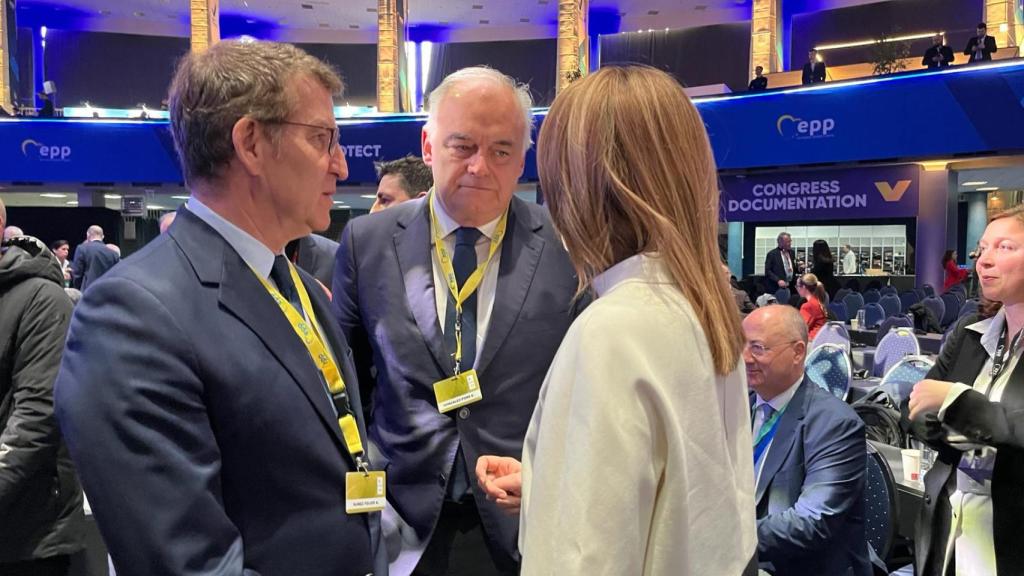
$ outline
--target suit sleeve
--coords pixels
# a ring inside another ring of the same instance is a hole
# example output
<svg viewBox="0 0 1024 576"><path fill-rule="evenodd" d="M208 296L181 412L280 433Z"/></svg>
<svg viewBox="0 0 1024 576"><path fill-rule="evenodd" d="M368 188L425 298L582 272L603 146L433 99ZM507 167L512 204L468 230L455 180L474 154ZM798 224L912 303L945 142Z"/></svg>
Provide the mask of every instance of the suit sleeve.
<svg viewBox="0 0 1024 576"><path fill-rule="evenodd" d="M988 36L985 40L985 53L991 56L993 54L997 51L996 41L994 37Z"/></svg>
<svg viewBox="0 0 1024 576"><path fill-rule="evenodd" d="M342 233L341 241L336 254L332 285L332 312L348 344L352 350L355 367L360 386L360 393L365 423L370 426L372 412L373 390L375 382L371 369L373 362L373 354L366 330L363 325L360 311L356 257L355 223L350 221Z"/></svg>
<svg viewBox="0 0 1024 576"><path fill-rule="evenodd" d="M10 415L0 434L0 517L5 517L10 506L17 501L20 489L43 465L52 465L55 460L61 437L53 413L53 387L64 346L64 340L71 314L71 302L56 284L47 283L41 286L24 308L14 338L16 344L10 383L12 403Z"/></svg>
<svg viewBox="0 0 1024 576"><path fill-rule="evenodd" d="M773 252L770 251L766 256L765 267L765 274L767 278L771 281L773 287L777 287L777 284L780 279L775 270L773 264L773 257L772 259Z"/></svg>
<svg viewBox="0 0 1024 576"><path fill-rule="evenodd" d="M1000 449L1005 448L1024 449L1024 411L1009 407L999 402L993 402L976 390L971 389L964 392L946 409L943 422L968 438L969 442L989 445Z"/></svg>
<svg viewBox="0 0 1024 576"><path fill-rule="evenodd" d="M800 496L790 509L760 518L757 523L759 560L769 562L797 558L808 553L817 553L831 545L837 529L845 523L850 512L862 500L866 470L866 445L863 423L854 418L836 419L820 414L814 417L817 429L808 432L809 439L805 439L805 476Z"/></svg>
<svg viewBox="0 0 1024 576"><path fill-rule="evenodd" d="M927 49L922 59L922 66L928 66L932 57L932 49Z"/></svg>
<svg viewBox="0 0 1024 576"><path fill-rule="evenodd" d="M220 486L221 456L206 407L204 385L189 337L157 297L134 282L120 277L93 285L74 313L62 365L55 387L57 417L117 571L126 574L173 575L256 574L244 569L243 543L239 531L227 516Z"/></svg>
<svg viewBox="0 0 1024 576"><path fill-rule="evenodd" d="M976 43L976 38L972 37L969 41L963 53L965 55L973 57L973 49Z"/></svg>
<svg viewBox="0 0 1024 576"><path fill-rule="evenodd" d="M76 248L72 263L72 276L75 287L81 288L82 280L84 276L85 262L86 257L83 250L85 244L81 244Z"/></svg>

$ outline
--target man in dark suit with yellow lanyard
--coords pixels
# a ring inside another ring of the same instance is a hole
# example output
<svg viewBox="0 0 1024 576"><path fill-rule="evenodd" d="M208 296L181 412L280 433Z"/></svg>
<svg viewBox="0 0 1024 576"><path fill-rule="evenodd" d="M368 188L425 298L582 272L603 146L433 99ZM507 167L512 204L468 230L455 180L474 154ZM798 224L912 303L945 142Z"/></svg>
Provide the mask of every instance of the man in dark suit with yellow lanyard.
<svg viewBox="0 0 1024 576"><path fill-rule="evenodd" d="M192 196L166 232L94 284L76 309L56 389L56 412L115 567L120 574L362 576L387 571L379 540L379 510L383 508L387 479L368 461L359 389L346 340L331 320L328 299L312 277L291 265L283 254L287 242L327 227L336 182L347 177L333 112L333 98L341 89L341 80L326 64L287 44L225 41L183 59L172 84L170 98L171 129Z"/></svg>
<svg viewBox="0 0 1024 576"><path fill-rule="evenodd" d="M572 319L570 311L577 284L570 262L543 208L513 197L517 181L523 171L531 124L529 92L511 79L489 68L468 68L447 77L430 96L430 116L422 134L423 159L433 170L434 188L429 195L350 222L342 236L333 282L333 309L354 351L361 377L376 367L376 384L362 396L373 396L373 408L368 423L371 446L389 475L388 508L383 515L384 529L391 559L390 575L518 574L517 522L488 501L470 477L480 454L520 457L523 441L545 373Z"/></svg>

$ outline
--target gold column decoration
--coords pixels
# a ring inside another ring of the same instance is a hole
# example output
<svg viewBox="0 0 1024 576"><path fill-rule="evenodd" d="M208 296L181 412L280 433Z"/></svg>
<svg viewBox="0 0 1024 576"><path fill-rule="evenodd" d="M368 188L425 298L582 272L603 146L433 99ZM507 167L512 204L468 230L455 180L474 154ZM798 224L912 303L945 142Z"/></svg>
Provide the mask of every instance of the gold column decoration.
<svg viewBox="0 0 1024 576"><path fill-rule="evenodd" d="M377 108L381 112L406 112L411 110L411 96L408 89L405 49L407 10L406 0L378 0Z"/></svg>
<svg viewBox="0 0 1024 576"><path fill-rule="evenodd" d="M589 0L559 0L557 48L557 76L556 90L559 91L576 79L585 76L589 70L589 41L587 31L587 17Z"/></svg>
<svg viewBox="0 0 1024 576"><path fill-rule="evenodd" d="M219 0L190 0L191 44L191 49L198 52L205 50L220 40L219 19Z"/></svg>
<svg viewBox="0 0 1024 576"><path fill-rule="evenodd" d="M750 66L748 74L751 79L754 74L753 70L757 66L762 66L764 74L778 72L783 69L781 58L782 56L779 43L781 38L780 21L782 0L753 0L752 8Z"/></svg>
<svg viewBox="0 0 1024 576"><path fill-rule="evenodd" d="M8 36L9 28L14 24L7 21L7 16L6 3L9 1L13 3L13 0L0 0L0 107L8 113L13 115L13 104L12 89L10 73L10 48L8 44Z"/></svg>
<svg viewBox="0 0 1024 576"><path fill-rule="evenodd" d="M1017 0L985 0L984 18L988 34L994 37L999 48L1012 47L1019 47L1024 39L1024 25L1020 12L1016 9Z"/></svg>

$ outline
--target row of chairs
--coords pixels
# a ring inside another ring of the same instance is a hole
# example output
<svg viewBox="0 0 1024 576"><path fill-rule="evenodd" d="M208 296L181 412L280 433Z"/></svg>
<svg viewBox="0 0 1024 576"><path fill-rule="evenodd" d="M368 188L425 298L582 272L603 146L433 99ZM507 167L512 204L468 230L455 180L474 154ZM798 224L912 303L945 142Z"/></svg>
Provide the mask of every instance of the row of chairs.
<svg viewBox="0 0 1024 576"><path fill-rule="evenodd" d="M877 327L888 318L896 317L908 313L912 306L920 302L933 314L940 327L944 328L954 323L965 314L977 311L977 301L967 299L966 291L962 285L957 285L939 297L931 296L920 297L920 293L927 293L925 289L910 290L896 296L894 288L883 294L876 291L869 291L864 294L853 292L843 293L845 289L837 292L836 297L829 305L829 309L835 318L845 322L857 316L858 310L865 310L865 325L868 329ZM869 301L876 296L878 301Z"/></svg>

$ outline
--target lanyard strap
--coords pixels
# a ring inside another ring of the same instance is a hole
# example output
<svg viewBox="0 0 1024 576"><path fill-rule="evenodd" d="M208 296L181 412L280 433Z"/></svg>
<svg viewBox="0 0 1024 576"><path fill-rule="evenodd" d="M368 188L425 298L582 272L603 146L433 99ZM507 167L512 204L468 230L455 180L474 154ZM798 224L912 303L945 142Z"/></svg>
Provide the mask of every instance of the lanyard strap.
<svg viewBox="0 0 1024 576"><path fill-rule="evenodd" d="M338 416L338 423L348 451L355 461L359 469L366 473L369 467L364 458L364 450L356 420L352 412L345 385L337 365L324 344L323 339L312 322L315 317L310 300L304 286L293 265L289 262L288 267L302 306L305 318L282 296L278 290L259 274L254 273L285 315L296 334L302 341L327 385Z"/></svg>
<svg viewBox="0 0 1024 576"><path fill-rule="evenodd" d="M1024 330L1020 331L1015 335L1007 350L1006 341L1008 333L1008 323L1004 318L1004 324L1001 331L998 346L992 364L990 371L990 382L986 393L986 397L990 394L995 385L997 379L1006 367L1018 345Z"/></svg>
<svg viewBox="0 0 1024 576"><path fill-rule="evenodd" d="M429 198L432 236L440 268L448 286L449 292L454 297L456 314L455 319L455 333L456 349L454 355L455 367L454 371L456 375L460 373L462 354L462 305L476 290L481 283L487 268L503 239L506 229L508 214L507 210L499 220L490 241L490 245L487 258L470 274L460 290L451 257L443 241L435 210L436 194L432 188Z"/></svg>
<svg viewBox="0 0 1024 576"><path fill-rule="evenodd" d="M782 413L782 409L778 411L775 411L769 419L762 423L754 442L755 446L759 445L766 436L773 435L776 426Z"/></svg>

